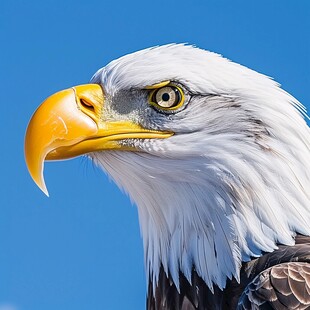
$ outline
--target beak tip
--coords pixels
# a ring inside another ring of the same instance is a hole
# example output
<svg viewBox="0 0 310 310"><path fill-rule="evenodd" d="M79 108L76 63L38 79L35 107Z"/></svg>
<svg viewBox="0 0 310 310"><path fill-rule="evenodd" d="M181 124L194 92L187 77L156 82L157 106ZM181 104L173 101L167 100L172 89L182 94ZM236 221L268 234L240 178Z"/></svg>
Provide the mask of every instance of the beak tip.
<svg viewBox="0 0 310 310"><path fill-rule="evenodd" d="M41 191L48 197L49 197L49 195L44 179L43 174L42 172L41 177L34 177L34 175L32 175L32 177L34 181Z"/></svg>
<svg viewBox="0 0 310 310"><path fill-rule="evenodd" d="M41 188L41 189L46 196L49 197L49 193L46 187L45 188Z"/></svg>
<svg viewBox="0 0 310 310"><path fill-rule="evenodd" d="M43 178L42 180L39 181L41 182L37 182L36 181L37 185L46 196L49 197L49 193L45 184L45 182Z"/></svg>

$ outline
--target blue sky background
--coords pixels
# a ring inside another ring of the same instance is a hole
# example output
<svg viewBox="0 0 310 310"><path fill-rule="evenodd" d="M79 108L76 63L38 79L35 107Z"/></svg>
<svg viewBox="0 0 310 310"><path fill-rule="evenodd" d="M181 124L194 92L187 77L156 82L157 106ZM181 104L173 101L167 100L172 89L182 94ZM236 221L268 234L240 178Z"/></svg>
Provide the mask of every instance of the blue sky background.
<svg viewBox="0 0 310 310"><path fill-rule="evenodd" d="M36 187L29 176L24 162L23 151L24 132L31 115L44 98L57 91L75 85L88 82L95 71L117 57L147 47L173 42L186 42L220 53L233 60L275 78L289 92L310 108L310 4L309 0L289 1L280 0L242 1L155 1L106 1L100 0L34 1L1 0L0 5L0 32L1 44L0 55L1 125L0 266L0 310L55 310L144 309L146 294L142 244L140 236L136 209L108 178L83 157L69 161L46 164L45 176L50 195L49 199Z"/></svg>

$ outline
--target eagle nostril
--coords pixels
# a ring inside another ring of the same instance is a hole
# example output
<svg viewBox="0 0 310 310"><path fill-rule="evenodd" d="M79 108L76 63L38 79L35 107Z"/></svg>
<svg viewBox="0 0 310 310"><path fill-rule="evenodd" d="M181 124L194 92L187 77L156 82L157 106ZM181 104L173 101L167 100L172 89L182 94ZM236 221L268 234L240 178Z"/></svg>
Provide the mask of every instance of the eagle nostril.
<svg viewBox="0 0 310 310"><path fill-rule="evenodd" d="M80 99L80 103L84 108L94 111L94 106L89 102L84 99Z"/></svg>

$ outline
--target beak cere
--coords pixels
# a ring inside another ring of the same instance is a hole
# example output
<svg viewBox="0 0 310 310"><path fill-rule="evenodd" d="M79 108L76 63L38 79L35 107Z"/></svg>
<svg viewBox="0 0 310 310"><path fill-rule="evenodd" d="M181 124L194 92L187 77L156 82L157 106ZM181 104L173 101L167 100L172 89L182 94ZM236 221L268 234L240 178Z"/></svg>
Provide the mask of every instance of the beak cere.
<svg viewBox="0 0 310 310"><path fill-rule="evenodd" d="M46 99L33 115L30 121L26 132L25 141L25 158L28 169L34 181L45 194L49 195L43 178L44 160L57 160L66 159L92 152L102 150L131 150L135 151L135 149L121 146L118 142L119 140L133 138L166 138L172 135L172 133L144 129L140 125L127 121L102 121L104 108L104 94L101 87L97 84L87 84L78 86L65 90L59 92Z"/></svg>

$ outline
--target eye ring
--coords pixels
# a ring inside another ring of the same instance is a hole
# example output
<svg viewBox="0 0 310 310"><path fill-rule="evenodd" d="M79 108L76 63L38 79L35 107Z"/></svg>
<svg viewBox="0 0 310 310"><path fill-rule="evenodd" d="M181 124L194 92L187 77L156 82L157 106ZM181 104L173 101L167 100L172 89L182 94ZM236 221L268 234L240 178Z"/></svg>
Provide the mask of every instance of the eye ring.
<svg viewBox="0 0 310 310"><path fill-rule="evenodd" d="M175 110L179 109L182 106L184 102L184 94L183 90L179 86L173 85L167 85L162 87L155 89L150 92L148 97L149 103L159 109L168 111Z"/></svg>

